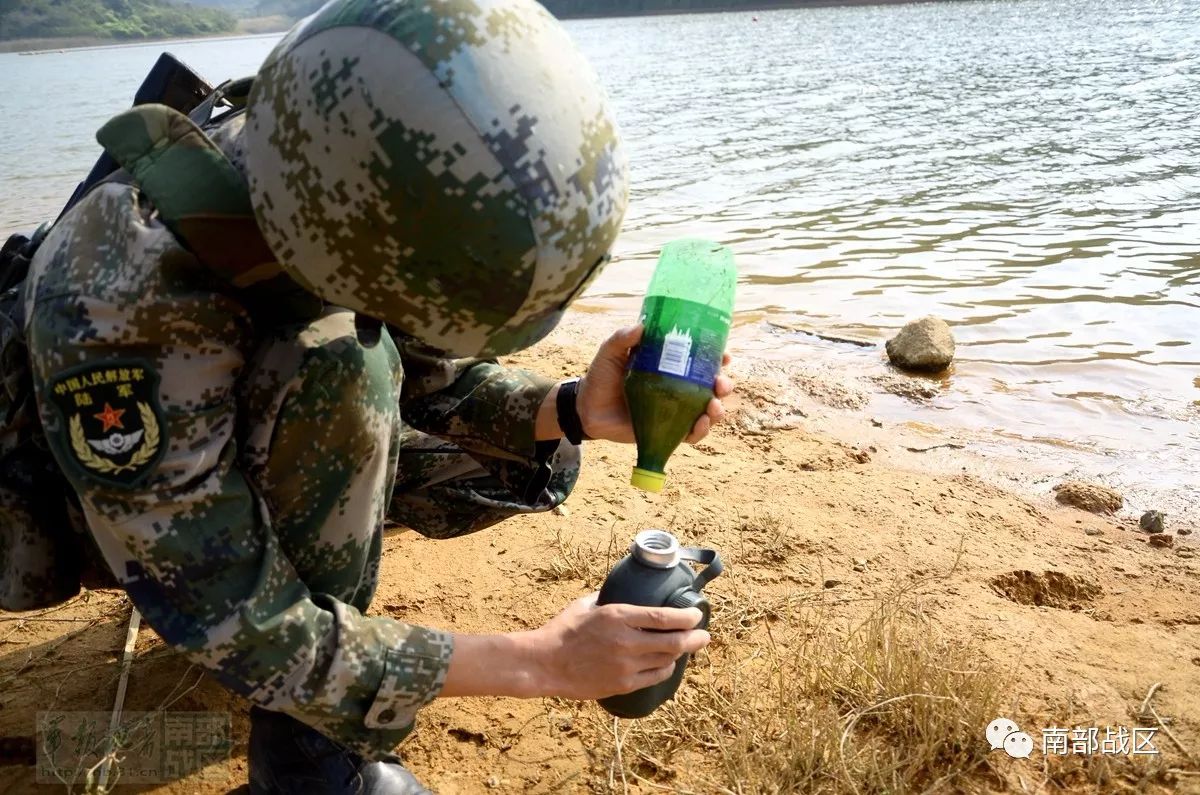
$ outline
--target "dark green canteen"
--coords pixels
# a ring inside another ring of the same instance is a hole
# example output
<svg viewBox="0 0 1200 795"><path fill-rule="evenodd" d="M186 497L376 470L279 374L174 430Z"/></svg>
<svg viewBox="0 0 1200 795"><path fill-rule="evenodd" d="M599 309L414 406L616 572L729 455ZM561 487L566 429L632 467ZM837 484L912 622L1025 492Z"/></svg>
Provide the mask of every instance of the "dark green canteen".
<svg viewBox="0 0 1200 795"><path fill-rule="evenodd" d="M709 549L682 547L674 536L662 530L647 530L638 534L631 545L629 554L613 568L600 589L597 604L629 604L643 606L697 607L704 616L696 628L707 629L710 617L710 604L701 592L704 586L724 570L716 551ZM681 682L689 657L685 653L677 660L672 676L660 683L626 694L600 699L599 704L612 715L623 718L644 718L674 696ZM689 563L703 563L706 567L697 573Z"/></svg>

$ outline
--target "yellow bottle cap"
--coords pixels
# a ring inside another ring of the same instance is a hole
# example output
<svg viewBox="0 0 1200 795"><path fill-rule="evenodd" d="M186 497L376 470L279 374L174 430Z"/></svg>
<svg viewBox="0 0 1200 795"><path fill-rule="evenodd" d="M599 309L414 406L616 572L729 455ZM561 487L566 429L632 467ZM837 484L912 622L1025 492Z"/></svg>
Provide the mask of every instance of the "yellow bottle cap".
<svg viewBox="0 0 1200 795"><path fill-rule="evenodd" d="M665 482L666 477L664 473L660 473L635 467L633 468L630 483L634 486L649 492L656 493L661 492Z"/></svg>

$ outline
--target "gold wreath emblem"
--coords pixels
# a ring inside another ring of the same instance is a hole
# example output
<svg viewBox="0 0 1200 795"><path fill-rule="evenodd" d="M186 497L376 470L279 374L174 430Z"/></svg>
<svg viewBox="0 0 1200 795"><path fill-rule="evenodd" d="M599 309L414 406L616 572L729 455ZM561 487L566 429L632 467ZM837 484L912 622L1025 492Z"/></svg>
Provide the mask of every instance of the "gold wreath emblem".
<svg viewBox="0 0 1200 795"><path fill-rule="evenodd" d="M152 410L147 404L138 401L137 406L144 430L144 435L141 445L126 464L119 465L96 454L88 445L83 431L79 413L70 419L70 432L72 448L81 464L101 474L117 474L136 469L149 461L157 451L160 441L159 426Z"/></svg>

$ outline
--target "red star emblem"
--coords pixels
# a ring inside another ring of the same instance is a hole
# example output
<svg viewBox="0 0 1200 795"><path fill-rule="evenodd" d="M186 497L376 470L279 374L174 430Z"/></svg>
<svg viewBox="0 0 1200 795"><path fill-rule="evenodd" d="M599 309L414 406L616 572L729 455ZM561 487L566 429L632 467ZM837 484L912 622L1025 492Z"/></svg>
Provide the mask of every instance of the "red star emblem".
<svg viewBox="0 0 1200 795"><path fill-rule="evenodd" d="M104 405L104 411L93 416L102 421L103 425L102 432L108 432L112 427L123 429L123 425L121 421L121 416L125 413L126 409L114 409L106 402Z"/></svg>

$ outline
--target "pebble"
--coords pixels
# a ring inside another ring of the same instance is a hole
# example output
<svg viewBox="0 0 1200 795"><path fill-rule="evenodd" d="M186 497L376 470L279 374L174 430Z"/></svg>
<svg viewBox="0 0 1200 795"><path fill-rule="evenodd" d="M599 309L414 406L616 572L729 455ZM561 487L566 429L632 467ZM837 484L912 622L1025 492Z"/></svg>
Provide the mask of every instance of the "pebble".
<svg viewBox="0 0 1200 795"><path fill-rule="evenodd" d="M1156 548L1169 548L1173 546L1175 537L1162 533L1151 534L1149 538L1149 546Z"/></svg>
<svg viewBox="0 0 1200 795"><path fill-rule="evenodd" d="M1186 536L1191 534L1192 532L1191 528L1184 527L1177 530L1177 534L1181 536Z"/></svg>
<svg viewBox="0 0 1200 795"><path fill-rule="evenodd" d="M1176 551L1177 556L1187 559L1195 558L1195 550L1191 547L1179 547Z"/></svg>
<svg viewBox="0 0 1200 795"><path fill-rule="evenodd" d="M570 515L570 511L565 504L561 504L552 509L552 513L559 516L566 517Z"/></svg>
<svg viewBox="0 0 1200 795"><path fill-rule="evenodd" d="M895 337L887 341L885 348L890 361L896 366L910 370L935 372L945 370L953 360L955 353L955 343L950 327L945 321L933 316L928 316L906 324Z"/></svg>
<svg viewBox="0 0 1200 795"><path fill-rule="evenodd" d="M1158 534L1164 532L1164 516L1160 511L1146 511L1140 518L1139 525L1141 530L1150 534Z"/></svg>
<svg viewBox="0 0 1200 795"><path fill-rule="evenodd" d="M1103 531L1101 529L1093 527L1089 527L1084 529L1085 535L1090 536L1098 536L1103 534Z"/></svg>
<svg viewBox="0 0 1200 795"><path fill-rule="evenodd" d="M1098 484L1075 481L1067 481L1054 487L1058 502L1070 505L1097 514L1114 513L1122 507L1123 501L1122 495L1114 490Z"/></svg>
<svg viewBox="0 0 1200 795"><path fill-rule="evenodd" d="M836 579L826 579L823 584L824 589L830 589L835 587L841 584L841 581Z"/></svg>

